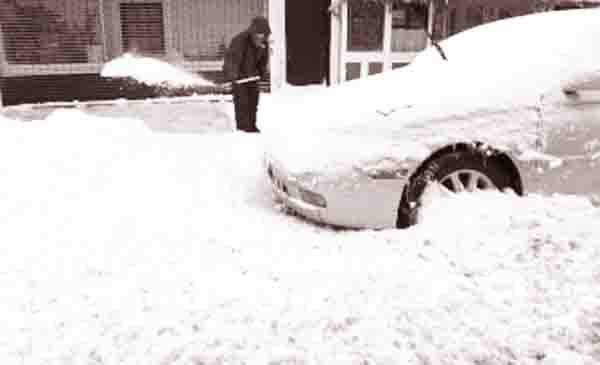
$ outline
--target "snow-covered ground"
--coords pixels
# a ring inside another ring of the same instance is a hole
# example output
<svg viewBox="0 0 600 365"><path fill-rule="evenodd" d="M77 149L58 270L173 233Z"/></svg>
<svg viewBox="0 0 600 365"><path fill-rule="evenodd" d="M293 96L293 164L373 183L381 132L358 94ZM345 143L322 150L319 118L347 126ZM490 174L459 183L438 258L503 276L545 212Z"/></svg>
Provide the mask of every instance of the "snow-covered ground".
<svg viewBox="0 0 600 365"><path fill-rule="evenodd" d="M231 120L197 120L201 126L190 128L189 104L174 104L163 128L135 118L135 113L122 117L101 109L60 109L39 121L23 122L0 116L0 250L0 364L154 364L158 365L247 364L598 364L600 360L600 210L585 199L571 196L529 196L524 198L492 192L450 197L431 190L420 225L401 231L335 231L286 214L274 203L261 164L263 145L262 135L231 132ZM178 128L177 115L187 115L183 128Z"/></svg>

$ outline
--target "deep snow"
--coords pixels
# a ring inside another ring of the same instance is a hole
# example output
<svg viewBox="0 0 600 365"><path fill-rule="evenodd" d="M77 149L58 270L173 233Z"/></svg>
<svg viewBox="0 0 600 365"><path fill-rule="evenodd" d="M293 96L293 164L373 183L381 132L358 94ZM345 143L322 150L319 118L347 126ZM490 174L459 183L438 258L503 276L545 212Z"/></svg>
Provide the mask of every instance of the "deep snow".
<svg viewBox="0 0 600 365"><path fill-rule="evenodd" d="M47 115L38 108L0 109L0 296L0 364L145 364L170 365L231 364L584 364L600 363L600 210L587 199L574 196L523 197L496 192L448 195L434 186L427 192L420 224L403 231L338 231L287 214L273 199L261 164L266 142L263 135L232 132L231 106L226 100L207 98L81 104L72 110L59 109ZM273 95L263 99L262 109L277 104ZM174 76L175 84L192 82L184 74ZM132 60L119 67L131 75ZM152 76L150 67L139 78ZM17 121L25 114L34 121Z"/></svg>
<svg viewBox="0 0 600 365"><path fill-rule="evenodd" d="M58 110L43 120L22 122L0 117L0 285L3 289L0 304L0 363L7 364L555 364L597 364L600 360L600 226L600 210L581 197L522 197L492 192L448 197L432 188L419 225L403 231L335 231L286 214L273 201L261 163L264 142L261 135L232 132L224 125L212 124L216 132L198 128L203 133L165 133L136 118L104 117L75 110ZM177 104L184 115L188 104Z"/></svg>

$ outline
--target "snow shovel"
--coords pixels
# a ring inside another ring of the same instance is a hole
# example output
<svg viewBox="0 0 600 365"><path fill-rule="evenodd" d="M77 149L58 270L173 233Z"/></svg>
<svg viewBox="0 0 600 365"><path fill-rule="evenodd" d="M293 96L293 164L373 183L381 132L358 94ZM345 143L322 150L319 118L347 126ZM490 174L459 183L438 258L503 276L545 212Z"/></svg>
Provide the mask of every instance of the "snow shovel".
<svg viewBox="0 0 600 365"><path fill-rule="evenodd" d="M233 86L235 84L243 84L251 82L260 80L260 76L251 76L253 77L249 77L236 80L233 81L220 84L216 85L219 87L225 88L229 88Z"/></svg>

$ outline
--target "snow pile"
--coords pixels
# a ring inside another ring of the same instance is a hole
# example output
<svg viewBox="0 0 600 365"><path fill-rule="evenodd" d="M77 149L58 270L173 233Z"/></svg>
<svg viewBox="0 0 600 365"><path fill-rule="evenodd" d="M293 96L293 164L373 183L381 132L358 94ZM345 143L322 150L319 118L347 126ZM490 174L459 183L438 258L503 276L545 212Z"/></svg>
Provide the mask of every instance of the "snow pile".
<svg viewBox="0 0 600 365"><path fill-rule="evenodd" d="M178 133L207 133L230 132L235 129L234 110L230 95L218 94L208 94L183 97L161 98L156 98L141 100L127 100L123 99L113 100L67 103L57 103L33 104L5 107L2 112L8 118L12 117L25 121L43 120L49 117L55 109L70 108L94 115L119 119L126 118L142 121L147 126L156 131ZM4 119L0 114L0 124Z"/></svg>
<svg viewBox="0 0 600 365"><path fill-rule="evenodd" d="M175 66L157 59L127 53L122 56L111 61L105 64L100 75L104 77L121 78L132 78L141 83L157 86L176 87L183 87L214 86L214 83L199 76L181 69Z"/></svg>
<svg viewBox="0 0 600 365"><path fill-rule="evenodd" d="M142 121L131 118L98 117L75 110L58 110L44 120L25 123L2 119L0 138L0 285L4 289L0 306L0 363L13 364L248 364L523 364L527 365L592 364L599 363L600 263L600 211L584 199L566 196L525 198L493 192L468 195L446 195L435 189L428 191L420 225L401 231L336 231L313 225L274 209L265 173L260 167L263 148L262 135L239 133L172 134L151 132Z"/></svg>

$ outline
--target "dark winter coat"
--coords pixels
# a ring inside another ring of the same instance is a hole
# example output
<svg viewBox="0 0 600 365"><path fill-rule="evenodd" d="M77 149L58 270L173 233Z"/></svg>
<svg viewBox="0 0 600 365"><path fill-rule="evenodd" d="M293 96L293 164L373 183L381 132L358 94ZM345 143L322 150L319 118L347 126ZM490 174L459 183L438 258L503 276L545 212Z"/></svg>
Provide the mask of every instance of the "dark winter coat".
<svg viewBox="0 0 600 365"><path fill-rule="evenodd" d="M232 81L255 76L259 76L263 79L266 77L269 54L267 43L264 48L255 45L252 39L252 33L262 33L268 36L271 32L268 24L264 18L255 18L249 28L245 31L237 35L233 38L225 55L224 66L224 76L226 81Z"/></svg>

